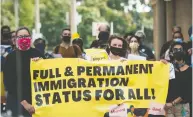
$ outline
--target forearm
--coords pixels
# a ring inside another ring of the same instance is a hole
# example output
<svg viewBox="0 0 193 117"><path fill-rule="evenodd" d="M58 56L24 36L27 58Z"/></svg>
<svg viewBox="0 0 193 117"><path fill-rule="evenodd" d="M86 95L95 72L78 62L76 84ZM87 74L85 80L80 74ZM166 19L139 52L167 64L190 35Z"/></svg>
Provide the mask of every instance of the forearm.
<svg viewBox="0 0 193 117"><path fill-rule="evenodd" d="M29 103L25 100L22 100L20 103L23 105L25 105Z"/></svg>
<svg viewBox="0 0 193 117"><path fill-rule="evenodd" d="M180 97L176 98L172 103L174 105L180 103L182 100L182 98Z"/></svg>

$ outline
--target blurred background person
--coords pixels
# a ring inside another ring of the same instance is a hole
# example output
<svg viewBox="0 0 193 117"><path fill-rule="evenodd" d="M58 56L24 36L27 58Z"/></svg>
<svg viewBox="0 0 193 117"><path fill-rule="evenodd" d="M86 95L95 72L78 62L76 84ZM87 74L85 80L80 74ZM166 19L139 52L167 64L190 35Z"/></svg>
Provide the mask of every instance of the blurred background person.
<svg viewBox="0 0 193 117"><path fill-rule="evenodd" d="M106 49L107 45L108 45L108 41L110 34L110 28L107 24L103 24L99 26L98 30L99 32L98 36L98 40L94 40L91 44L90 48L97 48Z"/></svg>
<svg viewBox="0 0 193 117"><path fill-rule="evenodd" d="M142 53L146 54L149 61L150 60L154 61L155 60L155 56L150 48L145 45L144 46L144 41L146 37L145 33L141 31L138 31L134 34L140 38L140 43L141 43L139 47L139 51Z"/></svg>
<svg viewBox="0 0 193 117"><path fill-rule="evenodd" d="M11 46L6 48L2 46L1 47L1 70L3 70L4 65L7 55L14 51L16 48L16 40L15 31L12 31L11 34L11 42L12 40Z"/></svg>
<svg viewBox="0 0 193 117"><path fill-rule="evenodd" d="M172 34L173 36L174 32L181 32L181 27L178 26L174 26L172 29Z"/></svg>
<svg viewBox="0 0 193 117"><path fill-rule="evenodd" d="M6 105L7 110L11 110L12 114L14 117L20 115L26 116L28 117L32 115L35 111L34 107L30 104L32 104L31 95L31 87L30 68L30 64L31 58L40 57L44 58L44 56L37 50L31 47L32 40L30 32L28 28L24 27L20 27L16 32L16 51L14 51L7 56L6 59L3 72L4 76L4 84L7 92L8 92ZM18 108L21 108L21 112L18 111ZM18 89L20 89L20 93L19 94Z"/></svg>
<svg viewBox="0 0 193 117"><path fill-rule="evenodd" d="M180 35L182 35L181 30L181 27L177 26L174 26L172 29L172 31L171 40L168 41L164 44L163 45L160 52L160 58L164 58L164 55L165 53L169 48L173 42L174 40L174 35L176 32L181 33Z"/></svg>
<svg viewBox="0 0 193 117"><path fill-rule="evenodd" d="M108 41L110 34L108 31L102 31L100 32L99 33L98 38L99 48L104 49L107 47Z"/></svg>
<svg viewBox="0 0 193 117"><path fill-rule="evenodd" d="M99 46L98 40L95 40L91 43L90 48L98 48Z"/></svg>
<svg viewBox="0 0 193 117"><path fill-rule="evenodd" d="M11 30L9 26L2 26L1 31L1 45L11 45Z"/></svg>
<svg viewBox="0 0 193 117"><path fill-rule="evenodd" d="M81 58L82 52L80 48L76 45L72 45L71 42L71 34L70 29L66 28L67 29L63 29L61 35L62 43L60 45L56 46L54 50L54 54L59 54L64 58Z"/></svg>
<svg viewBox="0 0 193 117"><path fill-rule="evenodd" d="M144 53L141 52L139 48L141 44L140 42L140 38L137 36L131 36L128 41L128 49L126 57L127 59L130 54L144 57L148 60L149 60L148 56Z"/></svg>
<svg viewBox="0 0 193 117"><path fill-rule="evenodd" d="M127 49L127 42L122 38L115 35L114 35L110 36L110 37L108 41L108 45L106 49L107 52L109 56L109 60L121 60L126 59L123 57L125 57Z"/></svg>
<svg viewBox="0 0 193 117"><path fill-rule="evenodd" d="M13 31L11 33L11 46L7 48L6 47L6 52L10 53L16 49L16 33L17 32Z"/></svg>
<svg viewBox="0 0 193 117"><path fill-rule="evenodd" d="M46 51L46 41L44 39L40 38L39 38L35 40L33 44L35 48L36 49L41 52L41 55L42 53L45 57L45 58L49 59L50 58L54 58L53 55L47 52Z"/></svg>
<svg viewBox="0 0 193 117"><path fill-rule="evenodd" d="M169 84L167 100L166 102L167 102L165 106L166 112L167 113L166 116L169 117L191 117L191 111L190 104L192 104L192 68L187 65L185 61L185 57L187 53L185 49L185 43L176 42L172 44L170 50L172 53L173 59L170 61L174 64L175 72L175 77L174 79L170 79Z"/></svg>
<svg viewBox="0 0 193 117"><path fill-rule="evenodd" d="M134 32L128 32L130 33L126 33L124 36L124 38L127 42L128 44L129 42L130 37L134 35Z"/></svg>
<svg viewBox="0 0 193 117"><path fill-rule="evenodd" d="M82 57L85 58L85 54L87 53L84 52L83 45L83 41L80 37L79 39L74 39L72 42L73 45L75 45L79 46L80 50L81 48L82 53Z"/></svg>
<svg viewBox="0 0 193 117"><path fill-rule="evenodd" d="M174 32L173 35L173 40L171 41L169 46L163 46L161 50L162 55L161 58L166 60L170 60L169 50L170 50L172 44L175 42L183 43L184 40L183 35L181 32ZM164 48L167 47L169 48Z"/></svg>

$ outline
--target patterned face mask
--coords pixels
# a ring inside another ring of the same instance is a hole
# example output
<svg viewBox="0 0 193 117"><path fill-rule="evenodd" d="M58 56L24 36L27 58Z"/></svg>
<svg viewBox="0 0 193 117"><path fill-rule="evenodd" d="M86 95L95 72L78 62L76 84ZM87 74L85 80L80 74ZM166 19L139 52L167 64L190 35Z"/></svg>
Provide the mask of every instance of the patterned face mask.
<svg viewBox="0 0 193 117"><path fill-rule="evenodd" d="M25 51L30 49L31 45L31 39L32 41L31 37L19 37L18 39L17 37L16 44L17 48L22 51Z"/></svg>
<svg viewBox="0 0 193 117"><path fill-rule="evenodd" d="M135 42L131 43L130 42L129 46L131 49L135 51L138 50L139 44Z"/></svg>

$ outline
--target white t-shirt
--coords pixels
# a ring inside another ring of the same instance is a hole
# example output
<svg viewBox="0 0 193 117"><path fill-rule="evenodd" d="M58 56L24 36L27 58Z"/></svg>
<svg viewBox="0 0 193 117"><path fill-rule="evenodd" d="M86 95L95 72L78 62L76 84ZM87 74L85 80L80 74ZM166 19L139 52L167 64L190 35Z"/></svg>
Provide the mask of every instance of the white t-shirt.
<svg viewBox="0 0 193 117"><path fill-rule="evenodd" d="M174 79L175 79L175 69L173 64L171 63L169 63L170 67L169 69L170 71L169 70L170 75L169 80Z"/></svg>
<svg viewBox="0 0 193 117"><path fill-rule="evenodd" d="M128 54L127 60L146 60L146 57L141 56L132 54Z"/></svg>

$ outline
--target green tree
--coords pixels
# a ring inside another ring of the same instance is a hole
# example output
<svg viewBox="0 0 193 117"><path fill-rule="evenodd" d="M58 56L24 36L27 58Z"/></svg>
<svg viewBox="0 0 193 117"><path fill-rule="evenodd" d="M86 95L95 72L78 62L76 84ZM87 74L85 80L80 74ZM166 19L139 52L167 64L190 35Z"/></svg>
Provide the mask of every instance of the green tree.
<svg viewBox="0 0 193 117"><path fill-rule="evenodd" d="M35 20L34 15L35 11L34 4L34 0L19 0L19 26L26 26L30 29L32 29L34 26L34 18Z"/></svg>
<svg viewBox="0 0 193 117"><path fill-rule="evenodd" d="M42 27L41 26L41 31L45 37L48 41L49 46L55 46L60 43L60 36L61 30L67 26L65 18L66 12L69 12L69 2L71 1L61 0L41 0L40 3L40 15Z"/></svg>
<svg viewBox="0 0 193 117"><path fill-rule="evenodd" d="M19 0L19 26L25 26L30 28L28 29L32 29L33 28L34 20L34 5L33 1L35 0ZM6 1L2 3L2 7L1 11L2 15L1 24L4 25L8 25L13 29L15 30L15 24L14 7L14 0L6 0Z"/></svg>
<svg viewBox="0 0 193 117"><path fill-rule="evenodd" d="M132 24L130 14L126 14L123 12L121 7L120 7L120 0L118 0L119 2L115 1L117 0L110 1L112 0L91 0L93 1L88 0L84 0L82 5L79 8L78 6L78 11L82 16L82 21L79 25L78 27L78 31L83 39L84 41L85 47L89 47L90 44L94 38L92 36L92 22L109 22L107 23L113 22L114 24L114 32L122 35L131 30L135 29L136 26ZM113 6L117 4L119 4L119 5L115 6ZM114 3L111 3L112 2Z"/></svg>
<svg viewBox="0 0 193 117"><path fill-rule="evenodd" d="M13 2L12 4L11 0L9 0L7 1L2 3L1 6L1 25L7 25L11 27L13 29L15 26L14 18L13 9Z"/></svg>

